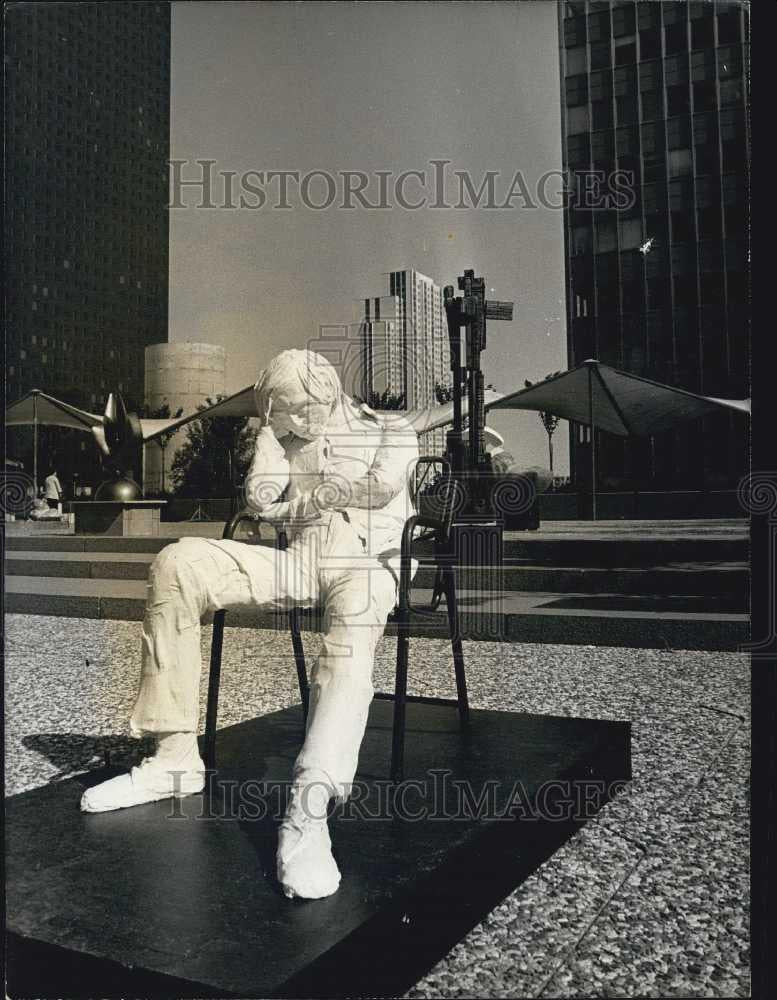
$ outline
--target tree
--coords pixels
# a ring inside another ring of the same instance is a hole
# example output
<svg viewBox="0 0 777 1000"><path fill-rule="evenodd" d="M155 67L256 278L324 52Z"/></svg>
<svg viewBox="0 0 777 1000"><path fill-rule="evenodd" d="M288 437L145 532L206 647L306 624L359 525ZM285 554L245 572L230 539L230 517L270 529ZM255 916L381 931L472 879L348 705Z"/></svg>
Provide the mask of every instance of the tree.
<svg viewBox="0 0 777 1000"><path fill-rule="evenodd" d="M387 410L396 411L405 409L405 393L393 393L388 387L381 393L371 390L366 401L368 406L373 409L387 411Z"/></svg>
<svg viewBox="0 0 777 1000"><path fill-rule="evenodd" d="M160 407L152 408L145 403L141 413L142 418L155 419L176 419L181 416L183 412L183 408L179 407L175 414L171 415L168 403L163 403ZM176 433L174 430L164 432L158 435L154 440L161 452L161 463L160 494L166 493L165 484L165 454L167 446Z"/></svg>
<svg viewBox="0 0 777 1000"><path fill-rule="evenodd" d="M435 397L438 404L442 405L453 400L453 386L451 382L437 382L435 385ZM497 391L493 383L489 383L484 387L487 390ZM464 394L466 397L466 390Z"/></svg>
<svg viewBox="0 0 777 1000"><path fill-rule="evenodd" d="M440 405L450 402L453 398L453 387L451 383L445 383L437 382L434 389L436 401Z"/></svg>
<svg viewBox="0 0 777 1000"><path fill-rule="evenodd" d="M553 470L553 458L552 437L559 423L560 417L548 411L539 411L538 416L545 429L548 436L549 456L549 466L551 473ZM545 381L556 376L561 374L560 370L546 375ZM525 387L527 388L539 383L535 383L529 380L525 380Z"/></svg>
<svg viewBox="0 0 777 1000"><path fill-rule="evenodd" d="M194 421L188 425L187 441L177 453L172 466L172 475L179 496L202 498L231 497L240 483L245 479L253 450L255 431L248 427L248 417L213 417ZM206 399L206 403L199 406L197 410L202 410L225 398L220 395L216 400Z"/></svg>

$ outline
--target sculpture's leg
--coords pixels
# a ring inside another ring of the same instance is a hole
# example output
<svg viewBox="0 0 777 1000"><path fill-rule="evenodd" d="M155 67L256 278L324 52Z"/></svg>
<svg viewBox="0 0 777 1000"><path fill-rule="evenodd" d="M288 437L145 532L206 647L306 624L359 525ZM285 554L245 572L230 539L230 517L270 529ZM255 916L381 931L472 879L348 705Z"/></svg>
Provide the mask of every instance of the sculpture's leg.
<svg viewBox="0 0 777 1000"><path fill-rule="evenodd" d="M213 544L210 540L187 538L163 549L151 565L142 635L142 660L140 686L130 722L132 735L155 734L158 738L157 752L132 771L85 791L81 804L83 811L106 811L177 795L185 795L200 791L204 784L204 766L196 746L199 715L200 643L200 619L207 612L226 606L261 604L281 605L314 600L318 594L313 574L302 571L288 571L286 553L263 547L248 547L238 542ZM230 554L230 545L238 547L239 561Z"/></svg>
<svg viewBox="0 0 777 1000"><path fill-rule="evenodd" d="M396 582L389 570L375 563L371 569L355 568L331 576L324 585L325 613L325 633L321 653L312 671L309 714L305 742L295 764L291 800L279 835L278 876L286 895L316 898L329 895L337 890L341 876L333 859L326 819L327 804L332 796L347 798L352 784L373 694L372 673L375 648L396 599Z"/></svg>

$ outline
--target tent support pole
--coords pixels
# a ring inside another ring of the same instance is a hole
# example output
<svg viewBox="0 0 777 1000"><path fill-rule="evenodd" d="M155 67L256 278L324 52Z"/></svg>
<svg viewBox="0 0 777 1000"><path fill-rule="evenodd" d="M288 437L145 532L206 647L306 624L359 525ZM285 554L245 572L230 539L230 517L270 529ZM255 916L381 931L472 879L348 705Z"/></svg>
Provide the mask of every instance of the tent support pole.
<svg viewBox="0 0 777 1000"><path fill-rule="evenodd" d="M593 374L591 366L588 366L588 373L589 415L591 440L591 474L592 508L592 520L597 520L596 499L596 434L594 422L593 391Z"/></svg>
<svg viewBox="0 0 777 1000"><path fill-rule="evenodd" d="M37 393L33 397L33 479L35 499L37 500L38 496L38 430L37 407Z"/></svg>

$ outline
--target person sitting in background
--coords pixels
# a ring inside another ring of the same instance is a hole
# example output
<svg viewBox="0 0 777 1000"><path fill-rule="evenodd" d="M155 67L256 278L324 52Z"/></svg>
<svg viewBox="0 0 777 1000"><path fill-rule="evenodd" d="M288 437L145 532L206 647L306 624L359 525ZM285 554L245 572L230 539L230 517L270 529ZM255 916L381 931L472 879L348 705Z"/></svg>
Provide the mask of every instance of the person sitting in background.
<svg viewBox="0 0 777 1000"><path fill-rule="evenodd" d="M49 508L58 510L62 498L63 490L55 468L45 479L45 498Z"/></svg>
<svg viewBox="0 0 777 1000"><path fill-rule="evenodd" d="M516 461L513 455L504 449L504 438L492 428L485 426L484 431L484 439L486 451L491 459L494 472L501 476L523 476L532 480L537 494L547 491L553 483L553 472L541 466L520 467Z"/></svg>

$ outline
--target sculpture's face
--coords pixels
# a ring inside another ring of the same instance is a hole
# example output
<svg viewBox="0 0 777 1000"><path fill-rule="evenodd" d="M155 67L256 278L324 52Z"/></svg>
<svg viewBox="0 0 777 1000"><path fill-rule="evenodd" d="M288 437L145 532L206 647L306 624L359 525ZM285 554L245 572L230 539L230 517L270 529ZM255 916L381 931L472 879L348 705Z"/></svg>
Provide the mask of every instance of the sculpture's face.
<svg viewBox="0 0 777 1000"><path fill-rule="evenodd" d="M272 393L271 398L270 421L276 436L280 437L290 432L303 439L312 440L324 434L333 409L332 405L316 402L301 388L283 389Z"/></svg>

